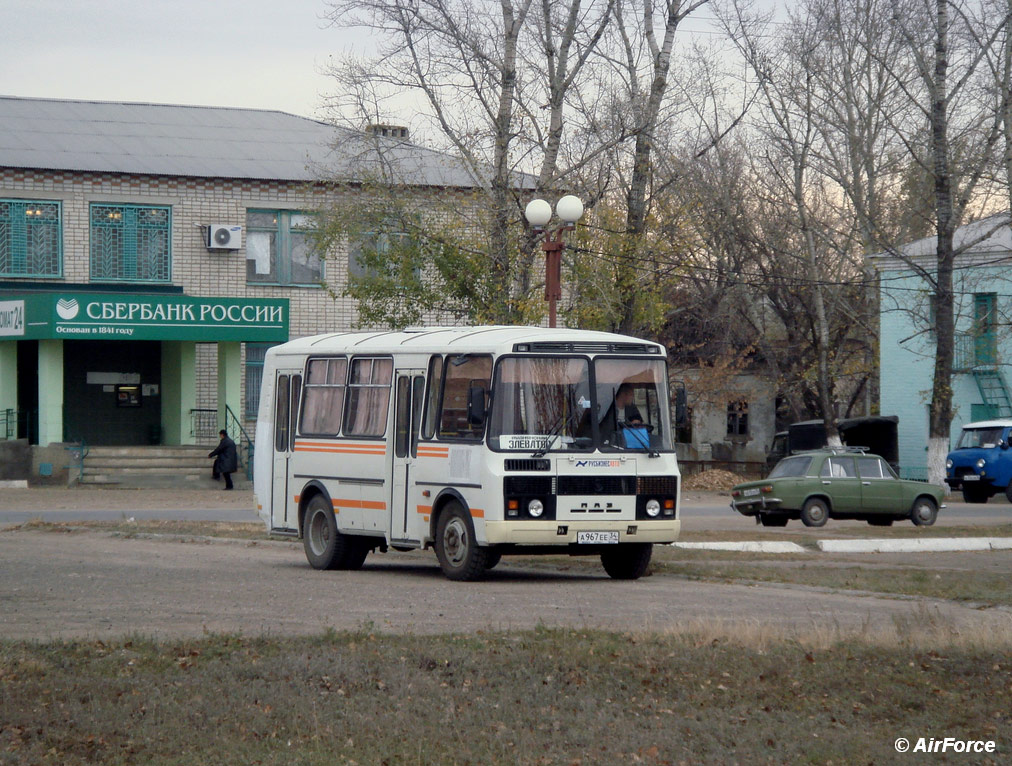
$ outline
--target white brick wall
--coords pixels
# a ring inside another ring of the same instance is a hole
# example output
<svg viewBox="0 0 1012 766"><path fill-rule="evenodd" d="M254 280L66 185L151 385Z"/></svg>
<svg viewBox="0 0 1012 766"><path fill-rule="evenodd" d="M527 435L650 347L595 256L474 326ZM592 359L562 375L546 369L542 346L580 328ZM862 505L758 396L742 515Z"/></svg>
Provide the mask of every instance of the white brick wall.
<svg viewBox="0 0 1012 766"><path fill-rule="evenodd" d="M347 254L344 248L329 254L324 265L325 277L337 298L321 288L255 285L246 283L245 225L247 208L313 210L329 203L352 200L362 193L352 186L336 187L292 182L193 178L0 168L0 197L61 200L63 227L63 277L52 282L89 283L89 205L96 202L170 205L172 210L171 250L172 254L171 281L188 295L249 298L288 298L290 305L290 338L353 328L357 318L356 301L342 296L347 274ZM217 406L216 347L212 344L198 344L197 407ZM223 252L206 250L201 227L213 223L238 224L244 227L242 250ZM420 200L441 200L437 217L461 219L463 210L475 204L466 192L453 190L419 191ZM27 279L32 282L51 280Z"/></svg>

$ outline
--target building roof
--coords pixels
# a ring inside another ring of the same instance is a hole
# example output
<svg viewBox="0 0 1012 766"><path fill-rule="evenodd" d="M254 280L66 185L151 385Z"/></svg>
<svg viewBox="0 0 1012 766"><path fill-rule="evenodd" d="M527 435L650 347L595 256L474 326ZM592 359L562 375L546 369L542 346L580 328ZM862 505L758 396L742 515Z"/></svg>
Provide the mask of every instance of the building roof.
<svg viewBox="0 0 1012 766"><path fill-rule="evenodd" d="M1010 214L1006 211L960 226L954 233L954 247L957 252L957 257L962 260L972 260L981 264L1007 260L1012 257L1012 228L1010 228ZM882 252L868 255L869 260L880 269L897 268L905 268L903 258L916 261L936 258L937 236L930 236L909 243L897 248L895 252Z"/></svg>
<svg viewBox="0 0 1012 766"><path fill-rule="evenodd" d="M482 185L459 158L415 145L401 139L373 135L278 111L236 108L22 98L0 96L0 167L218 178L307 181L324 178L348 181L382 180L415 186L472 187Z"/></svg>

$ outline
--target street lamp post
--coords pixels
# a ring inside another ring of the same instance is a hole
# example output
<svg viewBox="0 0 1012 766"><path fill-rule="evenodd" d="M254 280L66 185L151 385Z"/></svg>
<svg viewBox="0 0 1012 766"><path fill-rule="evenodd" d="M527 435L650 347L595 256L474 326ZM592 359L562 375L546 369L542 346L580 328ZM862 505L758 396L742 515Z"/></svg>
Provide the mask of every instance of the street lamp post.
<svg viewBox="0 0 1012 766"><path fill-rule="evenodd" d="M543 233L542 249L545 255L545 297L549 305L549 327L556 328L556 312L557 302L561 297L561 257L564 246L563 232L575 229L575 224L582 216L584 209L582 201L573 195L565 195L556 203L555 213L563 223L552 229L546 228L552 216L552 209L549 203L541 199L534 199L525 207L525 217L534 230Z"/></svg>

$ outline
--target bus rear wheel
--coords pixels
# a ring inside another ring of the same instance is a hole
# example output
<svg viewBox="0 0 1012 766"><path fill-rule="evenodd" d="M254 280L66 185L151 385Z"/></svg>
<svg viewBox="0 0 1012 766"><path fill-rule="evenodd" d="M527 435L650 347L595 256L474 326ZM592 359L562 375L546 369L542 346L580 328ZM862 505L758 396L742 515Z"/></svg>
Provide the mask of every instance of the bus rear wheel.
<svg viewBox="0 0 1012 766"><path fill-rule="evenodd" d="M309 502L304 519L303 532L304 547L307 559L313 568L318 569L357 570L361 567L370 549L358 538L343 534L338 531L334 509L325 496L317 494Z"/></svg>
<svg viewBox="0 0 1012 766"><path fill-rule="evenodd" d="M435 545L436 554L443 572L448 579L458 581L472 581L480 579L487 570L489 549L477 545L472 521L470 515L459 502L453 501L446 506L441 514L437 525Z"/></svg>
<svg viewBox="0 0 1012 766"><path fill-rule="evenodd" d="M626 543L616 545L601 553L601 562L608 575L613 579L628 580L634 580L643 576L646 572L652 556L653 543Z"/></svg>

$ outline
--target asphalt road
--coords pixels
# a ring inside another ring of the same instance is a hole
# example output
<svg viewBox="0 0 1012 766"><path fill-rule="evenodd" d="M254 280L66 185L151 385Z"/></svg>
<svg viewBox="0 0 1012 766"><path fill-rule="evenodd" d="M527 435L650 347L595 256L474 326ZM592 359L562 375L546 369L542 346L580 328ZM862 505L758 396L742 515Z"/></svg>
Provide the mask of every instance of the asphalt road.
<svg viewBox="0 0 1012 766"><path fill-rule="evenodd" d="M251 493L219 493L214 491L180 494L167 491L159 495L114 490L96 491L66 491L59 494L28 490L21 491L6 502L0 501L0 525L19 524L39 518L49 521L70 521L93 520L116 521L132 517L138 520L167 519L174 520L235 522L260 520L255 512ZM715 493L690 492L683 495L681 513L684 531L723 530L745 531L756 527L753 519L744 517L730 509L728 497ZM998 525L1012 523L1012 504L997 496L985 504L970 504L949 499L939 514L936 526ZM866 523L832 521L819 532L825 534L838 526ZM802 527L800 522L792 522L783 530L796 531ZM763 532L776 533L776 528L763 528ZM180 501L173 505L174 495ZM0 490L0 495L11 490Z"/></svg>
<svg viewBox="0 0 1012 766"><path fill-rule="evenodd" d="M632 582L610 580L594 562L557 565L505 560L480 583L456 583L444 579L432 554L371 554L361 572L315 571L306 564L301 545L285 542L205 541L116 537L100 532L56 533L20 528L0 533L0 637L10 639L113 638L135 635L160 638L199 636L207 631L280 636L359 629L418 634L569 626L634 632L695 631L771 631L777 635L834 637L894 630L907 623L982 634L1007 635L1012 628L1012 614L1003 609L984 610L947 601L885 597L796 586L723 584L656 575Z"/></svg>

